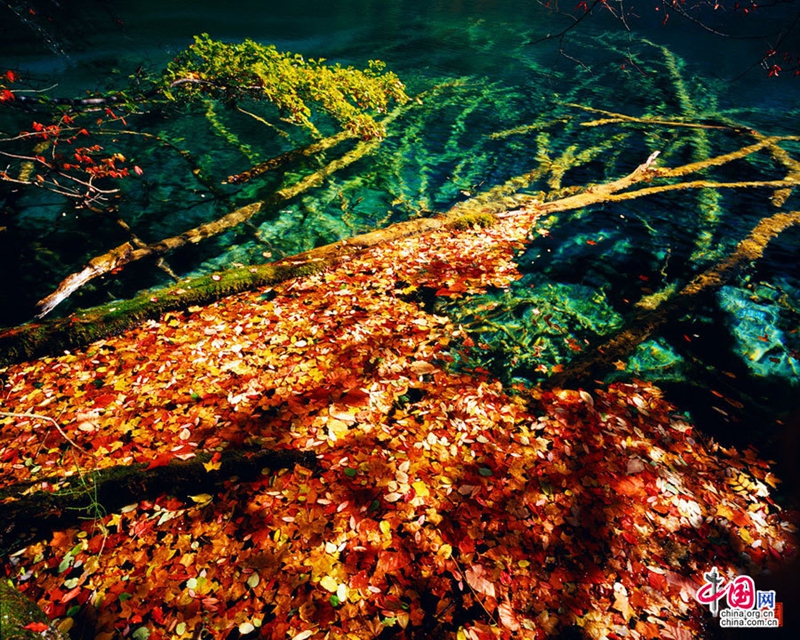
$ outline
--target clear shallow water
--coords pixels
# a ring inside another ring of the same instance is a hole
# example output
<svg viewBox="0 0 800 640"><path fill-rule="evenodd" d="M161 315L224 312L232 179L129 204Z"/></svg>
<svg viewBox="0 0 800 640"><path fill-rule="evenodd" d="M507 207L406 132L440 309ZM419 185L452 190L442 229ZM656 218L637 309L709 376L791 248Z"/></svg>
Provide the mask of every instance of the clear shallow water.
<svg viewBox="0 0 800 640"><path fill-rule="evenodd" d="M554 42L529 44L569 24L531 0L439 2L349 0L297 0L291 3L149 2L130 4L85 1L61 7L50 2L16 3L17 15L2 7L0 69L13 68L37 86L59 85L51 94L72 97L122 86L135 69L158 70L201 31L221 40L254 39L306 55L363 67L370 58L383 59L423 101L398 111L380 148L329 179L323 186L264 213L249 225L167 258L176 273L191 274L283 256L410 217L434 213L532 170L542 161L580 157L556 184L551 170L524 188L529 194L618 177L630 171L656 149L671 166L742 146L742 137L728 132L689 133L668 128L617 126L586 128L580 124L596 117L568 104L574 103L636 116L723 118L773 134L799 134L800 80L767 78L759 69L733 81L763 55L766 39L724 41L674 20L663 28L657 16L644 13L631 35L607 18L585 22L564 40L565 57ZM764 192L726 193L686 192L561 214L548 223L550 236L537 238L519 261L525 277L509 291L436 306L462 320L491 348L465 364L487 366L508 382L540 383L555 367L568 365L576 352L567 337L587 348L625 323L639 298L669 287L679 289L727 253L764 216L774 212ZM789 230L772 243L762 260L670 322L606 377L640 375L661 383L702 422L722 429L756 423L768 433L775 417L792 406L797 390L800 273L796 265L800 230ZM313 160L240 187L220 185L221 180L292 146L245 115L221 108L215 110L216 129L202 110L131 123L133 128L155 134L190 152L215 188L196 180L175 150L133 137L107 144L144 169L143 179L127 181L119 214L145 242L171 236L267 195L321 166ZM128 239L111 220L75 214L49 194L34 194L18 201L11 233L0 234L3 276L0 325L29 319L33 303L92 257ZM153 265L138 265L86 288L60 309L65 312L168 281ZM728 166L717 176L731 180L771 174L765 158ZM27 127L28 114L0 112L0 130ZM749 33L768 33L771 24L757 17ZM476 309L488 303L493 306L492 328ZM327 162L353 147L345 145L325 155ZM784 148L800 156L800 144L787 142ZM540 315L549 315L552 326L541 327ZM798 208L795 195L783 207Z"/></svg>

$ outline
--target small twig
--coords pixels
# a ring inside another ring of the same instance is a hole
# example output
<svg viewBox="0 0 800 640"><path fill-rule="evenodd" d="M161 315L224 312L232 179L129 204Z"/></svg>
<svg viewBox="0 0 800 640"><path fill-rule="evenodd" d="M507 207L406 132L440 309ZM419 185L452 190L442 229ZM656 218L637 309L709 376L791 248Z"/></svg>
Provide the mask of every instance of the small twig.
<svg viewBox="0 0 800 640"><path fill-rule="evenodd" d="M56 420L49 416L39 414L29 413L5 412L0 412L0 417L25 418L31 418L45 420L52 423L63 438L74 447L84 453L88 454L90 453L75 442L66 434Z"/></svg>
<svg viewBox="0 0 800 640"><path fill-rule="evenodd" d="M464 582L471 592L474 598L484 611L492 623L496 625L497 621L493 614L487 609L477 591L471 586L466 578L466 574L457 560L452 554L450 558L454 563L459 571L464 577Z"/></svg>

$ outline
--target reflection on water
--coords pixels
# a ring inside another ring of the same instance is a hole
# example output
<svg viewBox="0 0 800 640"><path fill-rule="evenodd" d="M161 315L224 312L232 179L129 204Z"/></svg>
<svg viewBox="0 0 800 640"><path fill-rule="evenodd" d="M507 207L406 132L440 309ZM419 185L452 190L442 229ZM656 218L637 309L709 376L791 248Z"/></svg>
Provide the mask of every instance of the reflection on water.
<svg viewBox="0 0 800 640"><path fill-rule="evenodd" d="M157 70L201 31L223 40L255 39L304 54L363 67L370 58L382 58L422 100L395 113L388 138L370 155L330 178L324 185L269 211L245 227L168 258L177 273L195 273L287 255L398 220L433 214L528 172L524 192L542 194L625 175L657 149L668 166L726 152L743 145L741 132L618 125L588 128L582 124L598 117L576 105L642 116L744 124L772 134L797 134L799 86L755 72L730 82L764 53L761 41L727 41L677 23L664 28L647 14L629 34L608 18L588 21L561 43L569 57L559 54L557 42L532 43L570 23L532 1L296 0L290 3L226 2L113 3L87 0L79 3L19 2L4 5L0 32L4 64L40 88L57 82L53 94L73 96L122 86L136 69ZM760 218L774 212L765 194L700 190L573 212L548 221L548 236L537 236L520 260L524 277L508 291L442 305L490 346L479 362L509 381L537 382L625 322L638 300L678 289L733 248ZM773 243L762 260L643 344L610 377L641 375L673 386L700 413L726 424L788 409L797 376L800 279L793 258L800 246L800 232L792 229ZM220 184L225 177L286 150L288 143L241 113L221 108L176 114L170 119L143 116L130 125L169 143L157 145L136 136L106 143L143 167L143 178L129 181L119 214L143 240L153 241L185 230L267 195L349 150L347 146L242 187ZM9 324L29 318L32 304L88 259L126 240L119 227L102 215L77 215L51 195L30 194L16 202L9 231L0 236L3 273L1 323ZM149 266L139 266L83 290L63 311L167 281ZM756 157L725 168L722 178L734 180L771 172L768 158ZM28 125L29 113L0 112L0 127L5 133ZM197 179L176 149L185 150L214 184ZM783 147L797 156L800 145L788 141ZM796 195L782 206L797 208Z"/></svg>

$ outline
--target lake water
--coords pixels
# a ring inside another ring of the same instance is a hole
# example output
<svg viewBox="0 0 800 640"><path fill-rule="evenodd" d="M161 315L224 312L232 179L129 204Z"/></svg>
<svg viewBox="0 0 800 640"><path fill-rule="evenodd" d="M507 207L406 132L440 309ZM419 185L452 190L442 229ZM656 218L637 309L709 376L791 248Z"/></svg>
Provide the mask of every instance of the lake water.
<svg viewBox="0 0 800 640"><path fill-rule="evenodd" d="M630 32L608 15L596 15L560 39L536 42L572 23L532 0L294 0L290 2L49 2L6 2L0 9L0 70L13 69L31 86L52 88L50 95L70 97L122 87L137 69L158 70L201 32L224 41L256 40L311 57L364 67L369 59L383 59L421 101L398 111L381 146L319 187L266 212L249 225L167 258L172 269L183 276L284 256L403 219L438 212L534 169L544 158L570 167L558 181L550 171L529 182L522 191L532 194L624 176L658 149L665 167L736 149L750 139L728 131L616 125L587 128L581 124L598 117L574 105L640 116L732 123L776 135L800 135L800 78L770 78L758 64L771 38L730 39L714 36L674 16L663 26L661 14L644 2ZM576 340L584 351L627 322L641 297L682 286L729 253L760 219L777 211L765 190L715 193L696 189L571 212L548 221L549 236L536 238L519 261L525 276L510 291L437 304L436 311L457 317L489 346L481 363L507 382L539 383L572 360ZM794 407L800 363L800 270L797 266L800 230L794 227L772 242L761 261L747 266L719 290L674 316L612 372L597 371L597 379L638 375L657 382L704 427L724 438L752 438L752 430L771 438L777 420ZM288 149L291 145L248 117L220 108L213 113L216 129L204 112L187 112L168 119L131 118L131 127L170 140L173 150L134 136L106 144L143 169L142 177L125 183L119 214L145 242L171 236L267 195L321 166L315 160L243 186L221 185L222 179ZM91 258L127 239L117 225L103 216L74 212L50 193L23 195L4 216L0 238L0 326L30 320L35 302ZM154 265L139 265L90 285L58 309L63 313L169 281ZM768 157L760 156L728 166L714 177L732 180L780 177ZM782 18L757 15L738 29L745 36L771 33ZM7 134L30 125L31 114L1 109L0 130ZM174 147L188 151L214 185L197 181ZM782 147L800 158L800 144L788 141ZM551 331L541 331L537 317L545 312ZM798 198L792 194L781 209L797 208ZM329 160L353 147L345 145L325 156Z"/></svg>

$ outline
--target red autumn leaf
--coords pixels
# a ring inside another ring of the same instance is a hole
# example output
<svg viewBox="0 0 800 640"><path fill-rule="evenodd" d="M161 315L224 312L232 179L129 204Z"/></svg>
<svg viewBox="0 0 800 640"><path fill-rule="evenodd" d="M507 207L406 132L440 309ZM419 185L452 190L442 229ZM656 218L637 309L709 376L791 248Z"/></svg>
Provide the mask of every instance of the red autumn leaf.
<svg viewBox="0 0 800 640"><path fill-rule="evenodd" d="M520 624L510 603L507 601L499 604L497 611L501 624L512 631L517 631L521 628Z"/></svg>
<svg viewBox="0 0 800 640"><path fill-rule="evenodd" d="M618 479L615 484L616 491L620 494L631 497L644 496L644 482L640 476L636 475L632 475L630 476L624 476Z"/></svg>
<svg viewBox="0 0 800 640"><path fill-rule="evenodd" d="M626 541L627 542L632 545L635 545L638 541L635 535L629 531L627 530L626 530L622 532L622 536Z"/></svg>
<svg viewBox="0 0 800 640"><path fill-rule="evenodd" d="M50 628L48 624L41 622L31 622L23 627L23 629L30 630L36 633L40 633L46 631Z"/></svg>
<svg viewBox="0 0 800 640"><path fill-rule="evenodd" d="M652 505L652 509L658 513L662 515L667 515L670 511L670 505L663 502L656 500Z"/></svg>
<svg viewBox="0 0 800 640"><path fill-rule="evenodd" d="M100 408L104 408L116 400L117 395L112 393L108 393L97 396L93 399L95 407Z"/></svg>
<svg viewBox="0 0 800 640"><path fill-rule="evenodd" d="M76 586L66 593L61 597L60 601L65 604L77 596L81 592L82 588L81 586Z"/></svg>
<svg viewBox="0 0 800 640"><path fill-rule="evenodd" d="M157 456L148 464L147 470L153 469L159 467L168 465L174 458L174 454L168 452L157 454Z"/></svg>
<svg viewBox="0 0 800 640"><path fill-rule="evenodd" d="M666 585L666 578L664 574L655 572L648 570L648 581L651 587L659 591L663 591Z"/></svg>

